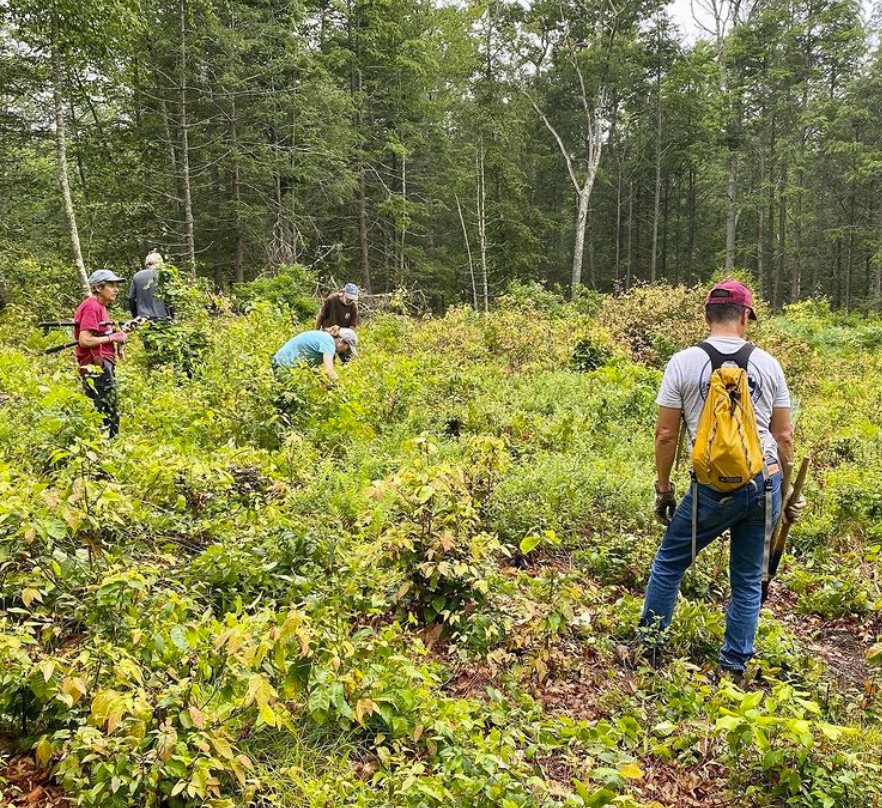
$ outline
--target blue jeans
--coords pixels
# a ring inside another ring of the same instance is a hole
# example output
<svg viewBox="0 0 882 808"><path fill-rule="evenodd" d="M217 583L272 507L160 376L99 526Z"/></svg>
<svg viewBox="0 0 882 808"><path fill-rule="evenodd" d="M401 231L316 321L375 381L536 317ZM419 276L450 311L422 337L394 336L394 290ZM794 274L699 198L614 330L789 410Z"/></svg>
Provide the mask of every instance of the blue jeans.
<svg viewBox="0 0 882 808"><path fill-rule="evenodd" d="M754 652L754 639L761 602L762 575L765 535L765 492L762 474L733 492L721 493L705 485L698 485L697 532L697 549L698 553L729 528L731 535L729 571L730 576L731 597L726 616L726 627L720 662L724 668L742 671ZM653 562L640 625L662 631L670 624L682 577L692 562L692 511L693 489L691 484L687 495L681 500ZM773 525L777 522L781 511L781 475L775 474L771 476Z"/></svg>

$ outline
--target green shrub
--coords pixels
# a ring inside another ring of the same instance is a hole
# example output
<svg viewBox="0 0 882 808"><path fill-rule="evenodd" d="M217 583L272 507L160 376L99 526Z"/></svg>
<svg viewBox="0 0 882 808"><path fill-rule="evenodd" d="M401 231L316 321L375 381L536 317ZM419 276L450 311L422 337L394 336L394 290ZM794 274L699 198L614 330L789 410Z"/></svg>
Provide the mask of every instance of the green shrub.
<svg viewBox="0 0 882 808"><path fill-rule="evenodd" d="M248 312L258 301L265 301L277 306L284 306L298 323L315 319L320 303L314 296L314 291L317 287L316 275L309 269L299 264L280 266L275 274L257 279L249 283L237 286L235 293L243 309Z"/></svg>

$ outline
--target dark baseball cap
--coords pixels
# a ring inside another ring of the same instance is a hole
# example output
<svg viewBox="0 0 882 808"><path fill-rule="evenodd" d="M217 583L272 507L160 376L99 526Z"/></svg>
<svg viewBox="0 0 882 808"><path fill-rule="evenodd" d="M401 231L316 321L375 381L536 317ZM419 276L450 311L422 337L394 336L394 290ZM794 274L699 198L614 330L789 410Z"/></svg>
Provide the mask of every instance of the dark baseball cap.
<svg viewBox="0 0 882 808"><path fill-rule="evenodd" d="M749 312L749 319L755 320L757 319L753 306L753 295L749 287L734 279L730 278L717 283L710 291L705 301L706 305L737 305L747 308Z"/></svg>

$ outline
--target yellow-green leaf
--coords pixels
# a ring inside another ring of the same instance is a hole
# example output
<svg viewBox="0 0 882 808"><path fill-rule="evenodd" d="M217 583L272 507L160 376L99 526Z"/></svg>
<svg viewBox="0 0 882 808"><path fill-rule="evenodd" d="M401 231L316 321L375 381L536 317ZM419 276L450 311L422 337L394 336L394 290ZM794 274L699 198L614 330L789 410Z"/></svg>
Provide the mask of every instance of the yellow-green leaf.
<svg viewBox="0 0 882 808"><path fill-rule="evenodd" d="M630 763L623 766L620 770L620 775L626 779L639 779L643 777L643 772L639 765L635 763Z"/></svg>
<svg viewBox="0 0 882 808"><path fill-rule="evenodd" d="M29 608L33 602L42 602L43 599L42 594L39 590L31 588L25 588L22 592L22 600L27 608Z"/></svg>
<svg viewBox="0 0 882 808"><path fill-rule="evenodd" d="M53 751L52 745L44 735L36 745L35 750L35 757L38 766L42 768L46 766L52 757Z"/></svg>

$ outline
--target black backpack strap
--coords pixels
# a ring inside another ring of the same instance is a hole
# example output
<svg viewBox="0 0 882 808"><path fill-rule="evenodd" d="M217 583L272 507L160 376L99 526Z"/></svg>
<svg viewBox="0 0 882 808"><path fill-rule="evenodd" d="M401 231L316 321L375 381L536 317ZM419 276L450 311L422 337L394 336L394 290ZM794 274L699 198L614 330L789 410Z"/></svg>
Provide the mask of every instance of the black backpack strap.
<svg viewBox="0 0 882 808"><path fill-rule="evenodd" d="M732 362L746 371L748 366L749 359L756 346L746 342L739 350L732 354L725 354L721 352L707 341L697 344L708 356L711 362L711 366L712 372L720 368L727 362Z"/></svg>

